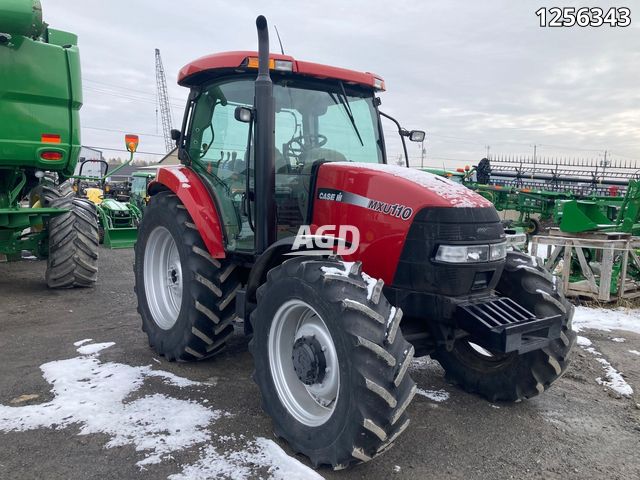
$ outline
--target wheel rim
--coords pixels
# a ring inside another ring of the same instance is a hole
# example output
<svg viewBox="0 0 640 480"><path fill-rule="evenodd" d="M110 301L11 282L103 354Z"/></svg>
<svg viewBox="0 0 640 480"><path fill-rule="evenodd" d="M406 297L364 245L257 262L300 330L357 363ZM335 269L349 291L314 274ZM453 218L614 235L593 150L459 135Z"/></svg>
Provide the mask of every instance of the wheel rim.
<svg viewBox="0 0 640 480"><path fill-rule="evenodd" d="M515 358L513 352L509 353L500 353L489 350L468 339L461 339L458 350L461 355L461 359L469 368L477 368L480 364L483 369L498 369L510 363Z"/></svg>
<svg viewBox="0 0 640 480"><path fill-rule="evenodd" d="M298 421L308 426L318 426L324 424L333 414L338 398L340 383L339 363L334 342L326 325L320 316L311 306L299 299L293 299L283 304L274 315L269 334L268 349L271 374L280 400L289 413ZM310 380L310 384L306 384L299 378L300 372L295 369L293 357L295 352L294 345L305 343L320 346L320 352L314 345L306 350L313 350L323 358L322 364L324 372L319 372L322 377L319 381Z"/></svg>
<svg viewBox="0 0 640 480"><path fill-rule="evenodd" d="M472 342L468 342L469 346L479 355L483 357L486 357L491 358L495 356L488 350Z"/></svg>
<svg viewBox="0 0 640 480"><path fill-rule="evenodd" d="M175 324L179 315L182 299L183 281L181 263L177 245L170 232L164 227L158 226L150 234L146 245L144 259L144 280L146 300L154 322L161 328L165 330L171 329Z"/></svg>

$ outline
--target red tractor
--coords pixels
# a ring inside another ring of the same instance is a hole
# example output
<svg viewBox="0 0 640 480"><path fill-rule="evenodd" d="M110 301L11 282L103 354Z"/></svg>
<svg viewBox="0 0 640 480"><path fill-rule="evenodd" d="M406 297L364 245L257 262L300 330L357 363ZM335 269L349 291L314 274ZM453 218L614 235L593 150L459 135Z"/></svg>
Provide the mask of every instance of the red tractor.
<svg viewBox="0 0 640 480"><path fill-rule="evenodd" d="M150 200L141 223L135 253L135 277L139 312L151 346L168 360L201 360L220 352L238 324L252 337L249 347L255 361L255 379L261 391L264 410L273 418L275 433L317 465L339 468L370 460L388 449L409 424L406 411L417 389L407 372L414 355L431 355L440 362L450 380L493 401L515 401L540 394L565 372L576 335L571 330L572 309L550 275L525 254L508 251L502 226L494 206L465 187L421 171L388 165L378 108L384 83L377 75L301 61L286 55L269 54L266 18L257 17L259 52L223 52L195 60L180 71L179 84L191 89L181 130L173 132L182 166L161 168L148 190ZM419 141L423 132L400 132ZM347 239L330 232L358 232ZM331 248L313 248L318 239Z"/></svg>

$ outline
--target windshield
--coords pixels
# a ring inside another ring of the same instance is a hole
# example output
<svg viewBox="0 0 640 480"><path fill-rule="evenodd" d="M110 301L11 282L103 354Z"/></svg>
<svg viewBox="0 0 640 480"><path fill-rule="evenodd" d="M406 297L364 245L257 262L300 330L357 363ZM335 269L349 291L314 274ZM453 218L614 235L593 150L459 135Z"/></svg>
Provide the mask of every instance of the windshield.
<svg viewBox="0 0 640 480"><path fill-rule="evenodd" d="M276 163L282 168L285 164L291 168L309 166L317 160L384 163L383 151L378 126L378 119L371 92L357 90L345 85L295 80L275 80L273 89L276 109L276 129L275 133ZM191 158L211 162L225 161L227 156L237 158L245 153L248 131L248 125L235 121L234 110L236 106L253 106L254 84L251 79L216 84L204 91L195 113L190 146ZM218 115L213 114L217 108ZM225 115L220 115L222 109Z"/></svg>
<svg viewBox="0 0 640 480"><path fill-rule="evenodd" d="M306 164L318 160L383 163L383 159L376 113L371 93L362 93L346 90L344 95L339 85L328 90L316 89L311 85L302 85L290 84L276 84L273 89L276 102L276 147L287 159Z"/></svg>

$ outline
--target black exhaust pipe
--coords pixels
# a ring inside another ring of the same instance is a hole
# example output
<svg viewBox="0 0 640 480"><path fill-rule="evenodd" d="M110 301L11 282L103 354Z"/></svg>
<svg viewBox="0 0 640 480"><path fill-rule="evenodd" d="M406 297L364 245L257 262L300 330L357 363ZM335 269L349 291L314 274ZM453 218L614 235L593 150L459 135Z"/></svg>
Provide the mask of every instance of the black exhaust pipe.
<svg viewBox="0 0 640 480"><path fill-rule="evenodd" d="M255 82L255 96L254 100L255 112L255 142L254 146L255 158L255 239L256 253L260 254L276 241L275 172L275 101L273 95L273 86L269 71L269 41L267 21L263 15L257 17L256 22L258 37L258 50L259 58L258 75Z"/></svg>

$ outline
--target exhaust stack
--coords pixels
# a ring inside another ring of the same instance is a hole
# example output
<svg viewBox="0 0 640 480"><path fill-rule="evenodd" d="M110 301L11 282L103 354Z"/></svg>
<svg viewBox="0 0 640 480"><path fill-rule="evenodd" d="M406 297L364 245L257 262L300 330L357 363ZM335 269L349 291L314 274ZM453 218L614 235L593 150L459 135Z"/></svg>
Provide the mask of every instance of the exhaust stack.
<svg viewBox="0 0 640 480"><path fill-rule="evenodd" d="M275 101L273 95L273 86L269 71L269 39L267 21L263 15L257 17L256 24L258 36L258 50L259 58L258 75L255 82L255 92L254 105L256 114L255 119L255 143L254 147L255 169L255 239L256 253L260 254L276 241L275 173Z"/></svg>

